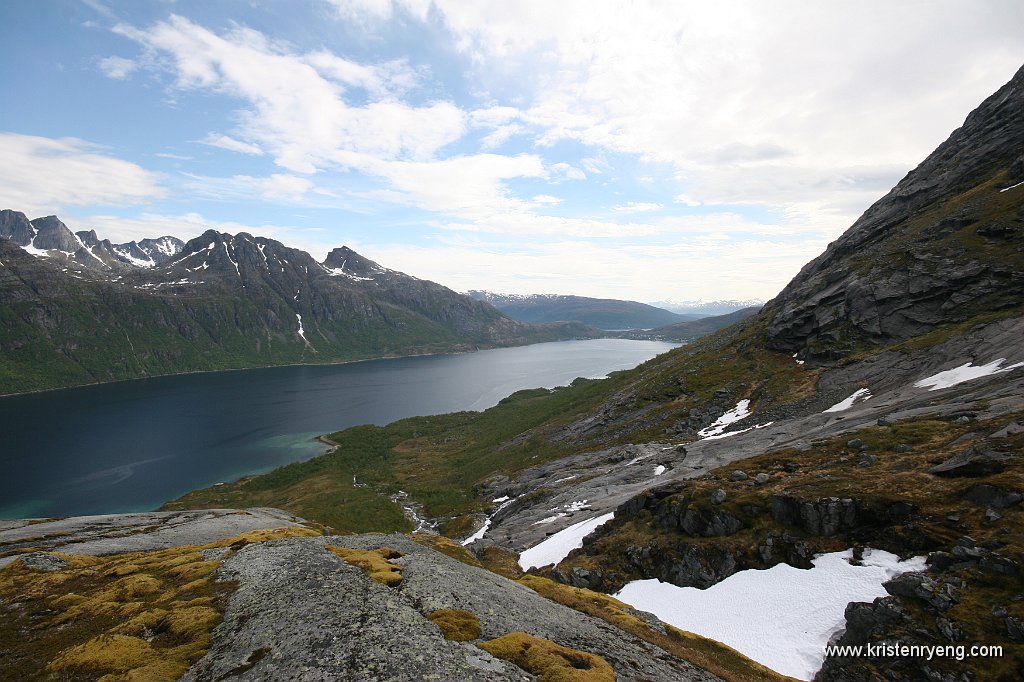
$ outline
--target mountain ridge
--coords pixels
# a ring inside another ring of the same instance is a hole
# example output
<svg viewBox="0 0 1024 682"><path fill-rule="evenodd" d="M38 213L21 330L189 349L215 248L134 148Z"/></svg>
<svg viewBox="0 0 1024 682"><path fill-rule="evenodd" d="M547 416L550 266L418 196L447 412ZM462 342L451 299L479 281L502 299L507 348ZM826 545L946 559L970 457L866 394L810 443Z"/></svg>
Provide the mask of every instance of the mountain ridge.
<svg viewBox="0 0 1024 682"><path fill-rule="evenodd" d="M7 210L0 217L0 287L0 394L171 373L457 351L569 338L594 338L599 332L579 324L529 325L512 320L491 307L440 285L381 267L342 246L321 263L305 252L267 238L241 233L234 235L210 230L182 244L169 238L115 245L85 233L91 248L55 217L41 220L38 228L22 214ZM332 268L339 254L346 254L350 264ZM360 262L359 275L351 269Z"/></svg>
<svg viewBox="0 0 1024 682"><path fill-rule="evenodd" d="M575 321L607 330L644 329L695 319L696 315L682 315L639 302L616 299L608 299L558 294L499 294L487 291L471 290L467 294L478 300L486 301L514 319L524 322L540 323L562 321Z"/></svg>

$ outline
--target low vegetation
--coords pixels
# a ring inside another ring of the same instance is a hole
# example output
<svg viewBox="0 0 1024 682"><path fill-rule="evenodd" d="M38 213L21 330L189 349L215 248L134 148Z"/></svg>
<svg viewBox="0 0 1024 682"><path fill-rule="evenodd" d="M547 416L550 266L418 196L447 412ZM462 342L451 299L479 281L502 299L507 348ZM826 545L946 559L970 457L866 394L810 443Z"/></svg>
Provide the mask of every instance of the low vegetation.
<svg viewBox="0 0 1024 682"><path fill-rule="evenodd" d="M458 609L439 609L431 613L427 618L439 627L446 639L453 641L470 641L479 638L481 634L481 627L478 617L470 612Z"/></svg>
<svg viewBox="0 0 1024 682"><path fill-rule="evenodd" d="M37 680L90 681L102 678L108 682L123 680L169 681L177 679L208 650L212 630L220 622L231 584L214 582L213 575L221 561L204 559L201 550L221 548L233 552L247 544L283 537L314 535L318 532L305 528L286 528L248 533L203 546L188 545L155 551L104 556L54 555L67 564L55 571L41 571L26 566L19 559L0 571L0 602L4 607L4 618L0 620L0 648L5 679Z"/></svg>
<svg viewBox="0 0 1024 682"><path fill-rule="evenodd" d="M584 450L643 440L686 441L676 428L686 421L690 408L704 403L718 388L727 387L737 399L748 397L763 408L801 399L812 393L817 372L804 369L787 356L757 348L755 323L742 330L727 330L692 345L676 349L627 372L619 372L604 380L578 379L566 388L521 390L484 412L464 412L400 420L384 427L358 426L324 437L336 447L327 455L283 467L267 474L193 492L163 506L165 510L196 509L214 507L274 506L326 525L338 533L411 531L412 525L392 496L403 490L432 517L446 520L441 529L454 538L468 533L474 521L466 515L481 511L490 503L476 495L476 485L496 473L510 474ZM595 413L606 415L605 426L581 432L578 422ZM730 355L730 362L720 361L724 347Z"/></svg>
<svg viewBox="0 0 1024 682"><path fill-rule="evenodd" d="M374 550L353 549L328 545L326 549L348 563L363 570L371 579L380 584L390 587L396 587L403 582L400 566L393 563L389 560L403 556L396 550L386 547Z"/></svg>
<svg viewBox="0 0 1024 682"><path fill-rule="evenodd" d="M537 676L539 682L614 682L616 678L613 668L605 659L598 655L565 647L545 639L535 637L523 632L515 632L481 643L479 646L498 658L504 659Z"/></svg>

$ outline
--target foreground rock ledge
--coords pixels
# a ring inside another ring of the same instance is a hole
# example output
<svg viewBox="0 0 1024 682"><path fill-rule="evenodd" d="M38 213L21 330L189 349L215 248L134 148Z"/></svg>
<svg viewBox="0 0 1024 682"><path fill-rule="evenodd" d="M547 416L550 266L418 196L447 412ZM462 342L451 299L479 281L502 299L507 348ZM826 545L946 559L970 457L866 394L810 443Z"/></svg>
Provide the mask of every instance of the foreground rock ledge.
<svg viewBox="0 0 1024 682"><path fill-rule="evenodd" d="M400 534L353 536L305 536L247 544L242 547L204 550L207 559L222 559L216 579L233 586L222 623L214 629L209 651L187 671L181 680L426 680L528 680L536 678L514 665L494 657L471 642L448 641L427 616L439 609L457 609L477 615L482 630L477 643L521 630L570 648L597 654L613 666L619 681L645 680L669 682L719 679L605 622L550 601L522 585L485 570L466 565ZM92 516L57 520L5 521L0 527L0 547L6 564L34 549L73 554L116 554L214 542L253 530L305 525L304 520L273 508ZM369 551L389 547L401 555L391 560L401 570L402 582L392 588L376 582L365 572L328 551L328 545ZM30 556L48 558L37 552Z"/></svg>

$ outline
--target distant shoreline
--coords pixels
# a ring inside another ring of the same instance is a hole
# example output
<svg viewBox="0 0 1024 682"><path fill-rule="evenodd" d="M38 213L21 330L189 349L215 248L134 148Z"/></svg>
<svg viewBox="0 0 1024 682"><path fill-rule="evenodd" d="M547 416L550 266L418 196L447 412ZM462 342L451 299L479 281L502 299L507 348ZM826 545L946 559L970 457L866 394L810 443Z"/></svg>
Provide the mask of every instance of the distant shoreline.
<svg viewBox="0 0 1024 682"><path fill-rule="evenodd" d="M0 393L0 399L88 387L154 379L165 377L267 369L282 367L325 367L381 360L392 360L408 358L467 354L487 350L522 347L547 343L561 343L569 341L581 341L614 338L615 337L576 338L508 345L486 345L471 349L401 354L393 354L319 362L305 362L259 365L213 369L205 369L163 373L137 377L92 382L74 385L10 393Z"/></svg>
<svg viewBox="0 0 1024 682"><path fill-rule="evenodd" d="M496 350L506 348L514 348L551 343L563 343L573 341L617 340L638 341L648 341L666 343L679 343L670 341L659 341L655 339L632 339L614 336L590 338L576 338L507 345L481 346L473 349L401 354L394 354L320 362L285 363L216 369L208 369L173 372L136 377L93 382L66 386L12 393L0 393L0 401L4 398L30 395L97 386L155 379L166 377L268 369L283 367L326 367L382 360L395 360L408 358L463 355L488 350Z"/></svg>

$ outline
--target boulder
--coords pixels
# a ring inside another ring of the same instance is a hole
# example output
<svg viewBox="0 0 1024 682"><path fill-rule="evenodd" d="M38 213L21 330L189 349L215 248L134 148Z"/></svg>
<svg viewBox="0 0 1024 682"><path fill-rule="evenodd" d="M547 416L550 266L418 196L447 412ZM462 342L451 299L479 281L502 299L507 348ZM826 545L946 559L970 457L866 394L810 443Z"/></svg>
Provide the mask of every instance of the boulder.
<svg viewBox="0 0 1024 682"><path fill-rule="evenodd" d="M890 595L920 599L925 602L938 612L944 612L959 601L959 596L955 588L947 583L939 583L919 571L902 574L884 583L883 587Z"/></svg>
<svg viewBox="0 0 1024 682"><path fill-rule="evenodd" d="M797 527L812 535L833 536L840 532L854 528L858 522L859 505L856 501L848 498L841 499L834 497L805 500L785 494L779 494L772 497L771 513L774 520L779 523Z"/></svg>
<svg viewBox="0 0 1024 682"><path fill-rule="evenodd" d="M1024 495L1017 491L1007 490L988 484L980 484L972 487L963 493L962 498L979 506L1003 509L1019 504L1024 499Z"/></svg>
<svg viewBox="0 0 1024 682"><path fill-rule="evenodd" d="M1001 472L1005 469L1006 463L1012 458L1011 454L991 449L982 449L972 446L962 452L955 455L928 470L931 474L947 477L979 477Z"/></svg>

